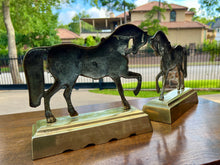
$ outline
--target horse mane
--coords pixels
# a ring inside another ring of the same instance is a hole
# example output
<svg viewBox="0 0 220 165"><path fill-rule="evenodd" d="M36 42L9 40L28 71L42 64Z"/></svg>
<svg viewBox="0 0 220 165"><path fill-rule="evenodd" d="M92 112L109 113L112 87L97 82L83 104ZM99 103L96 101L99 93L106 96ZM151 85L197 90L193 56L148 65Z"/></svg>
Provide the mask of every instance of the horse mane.
<svg viewBox="0 0 220 165"><path fill-rule="evenodd" d="M141 29L138 27L132 24L126 24L118 26L112 34L112 35L116 35L119 34L128 36L132 31L133 33L134 28L137 32L141 32L142 33L143 32L142 29Z"/></svg>

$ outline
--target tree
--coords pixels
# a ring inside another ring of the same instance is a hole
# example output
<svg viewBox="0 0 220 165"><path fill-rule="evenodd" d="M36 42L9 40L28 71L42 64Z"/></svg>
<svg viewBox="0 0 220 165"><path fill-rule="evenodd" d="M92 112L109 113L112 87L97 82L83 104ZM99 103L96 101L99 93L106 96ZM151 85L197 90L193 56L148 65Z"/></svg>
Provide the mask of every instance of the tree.
<svg viewBox="0 0 220 165"><path fill-rule="evenodd" d="M116 0L101 0L102 7L103 6L107 6L107 9L111 11L114 9L114 10L119 11L124 11L124 23L127 23L126 11L128 10L129 11L135 8L135 6L133 2L133 0L129 2L130 1L122 0L124 1Z"/></svg>
<svg viewBox="0 0 220 165"><path fill-rule="evenodd" d="M9 67L11 72L12 79L14 84L18 84L22 83L22 80L21 80L18 68L18 64L17 60L13 60L17 58L17 52L15 38L15 33L13 25L11 20L10 11L10 2L9 0L5 0L2 2L2 6L4 21L4 23L7 30L8 40L8 44L9 56L11 59L9 63Z"/></svg>
<svg viewBox="0 0 220 165"><path fill-rule="evenodd" d="M59 23L58 28L62 28L65 29L70 30L70 29L68 25L60 24Z"/></svg>
<svg viewBox="0 0 220 165"><path fill-rule="evenodd" d="M77 14L72 18L72 22L68 25L69 29L75 33L80 34L80 19L83 18L90 18L90 15L88 14L84 11L81 12Z"/></svg>
<svg viewBox="0 0 220 165"><path fill-rule="evenodd" d="M195 21L205 24L207 24L214 21L214 19L210 18L212 19L210 19L206 17L202 17L198 15L197 14L196 8L190 8L189 11L194 12L194 15L192 20Z"/></svg>
<svg viewBox="0 0 220 165"><path fill-rule="evenodd" d="M201 4L201 9L204 10L206 15L211 17L216 16L216 12L217 13L219 14L220 12L220 4L219 0L199 0L200 6Z"/></svg>
<svg viewBox="0 0 220 165"><path fill-rule="evenodd" d="M210 54L210 61L214 61L216 57L217 58L220 54L220 44L215 40L211 41L209 40L205 40L203 44L203 46L202 50L206 52L209 52Z"/></svg>
<svg viewBox="0 0 220 165"><path fill-rule="evenodd" d="M15 29L19 34L19 32L23 34L29 35L29 37L27 41L34 41L30 39L36 38L41 42L45 44L46 40L51 41L52 39L50 38L46 39L48 34L51 33L56 33L54 32L54 28L47 24L47 19L50 19L51 15L52 12L51 7L46 6L46 5L43 0L34 1L34 0L30 1L20 0L14 1L16 0L1 0L2 14L3 15L5 28L7 32L8 42L8 55L10 59L9 64L9 66L12 78L14 84L18 84L22 83L19 72L18 67L18 63L16 59L17 57L17 50L16 46ZM40 44L32 43L32 46L36 46L41 45ZM49 5L50 5L55 2L50 1ZM51 27L50 29L47 27ZM37 33L36 29L38 29Z"/></svg>
<svg viewBox="0 0 220 165"><path fill-rule="evenodd" d="M160 17L162 17L162 19L165 19L164 12L166 11L166 7L169 7L171 11L171 6L165 2L163 4L162 2L162 7L158 6L154 6L151 11L147 12L145 15L146 20L142 22L141 23L139 27L143 29L147 29L149 35L153 35L159 30L160 30L167 34L168 32L168 28L164 26L161 26L160 24L160 20L157 18ZM158 15L159 13L159 16Z"/></svg>
<svg viewBox="0 0 220 165"><path fill-rule="evenodd" d="M75 1L73 0L17 0L0 0L0 8L2 8L2 13L0 10L0 15L3 14L5 28L7 32L8 40L8 44L9 58L13 59L17 59L17 52L15 38L15 28L19 32L28 35L30 34L30 38L34 37L39 39L40 43L43 39L43 43L52 41L51 37L48 40L46 35L55 34L55 29L47 20L53 18L52 11L52 7L58 7L62 3L70 3ZM21 80L18 69L18 64L16 60L11 60L9 65L14 85L21 83ZM98 5L98 0L91 0L90 3L94 5ZM37 43L33 42L33 45L38 45ZM14 20L14 22L11 21Z"/></svg>

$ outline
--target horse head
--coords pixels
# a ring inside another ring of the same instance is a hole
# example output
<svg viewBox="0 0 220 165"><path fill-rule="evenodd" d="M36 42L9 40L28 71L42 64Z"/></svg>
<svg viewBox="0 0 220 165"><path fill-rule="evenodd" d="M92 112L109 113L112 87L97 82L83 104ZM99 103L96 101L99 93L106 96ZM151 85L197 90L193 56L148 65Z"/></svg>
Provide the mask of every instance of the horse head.
<svg viewBox="0 0 220 165"><path fill-rule="evenodd" d="M117 46L115 47L120 54L125 55L132 53L132 48L128 48L129 40L133 38L133 36L116 35L115 35L113 35L114 39L115 37L116 39L118 42L117 41Z"/></svg>
<svg viewBox="0 0 220 165"><path fill-rule="evenodd" d="M170 42L169 41L166 36L162 31L157 31L159 32L156 32L154 36L150 39L150 44L153 49L154 50L156 55L158 56L162 56L168 52L171 48Z"/></svg>
<svg viewBox="0 0 220 165"><path fill-rule="evenodd" d="M147 43L150 36L147 34L147 32L142 31L141 33L133 38L133 42L132 53L135 54L137 53L139 49Z"/></svg>
<svg viewBox="0 0 220 165"><path fill-rule="evenodd" d="M131 39L133 39L133 44L132 48L126 49L125 51L125 55L129 54L131 53L136 54L140 48L140 47L144 46L147 42L149 38L149 35L141 29L138 27L132 24L127 24L117 27L117 28L112 34L114 37L115 35L127 37L128 40L124 40L123 42L126 42L130 40ZM122 37L119 37L119 38L123 40Z"/></svg>

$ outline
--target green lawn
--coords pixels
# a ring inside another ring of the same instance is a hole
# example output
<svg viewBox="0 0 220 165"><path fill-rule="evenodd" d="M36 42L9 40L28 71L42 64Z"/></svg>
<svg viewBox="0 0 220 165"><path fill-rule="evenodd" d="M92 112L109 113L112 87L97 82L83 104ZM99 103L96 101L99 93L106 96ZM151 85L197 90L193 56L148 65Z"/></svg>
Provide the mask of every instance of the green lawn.
<svg viewBox="0 0 220 165"><path fill-rule="evenodd" d="M195 88L220 88L220 80L193 80L191 81L185 81L185 85L186 87ZM124 91L126 97L127 96L135 97L132 90L136 88L137 83L127 83L122 85L124 89L130 89ZM90 92L104 94L115 95L119 95L117 89L103 89L105 90L93 89L95 90L90 90ZM151 91L141 90L137 97L145 97L143 98L152 97L159 97L159 94L155 91ZM142 89L155 89L155 82L143 82L142 85ZM197 91L198 95L203 95L216 94L220 94L220 91L217 91L210 90L206 91ZM160 81L159 84L160 88L162 85L162 84Z"/></svg>
<svg viewBox="0 0 220 165"><path fill-rule="evenodd" d="M220 88L220 80L191 80L189 81L185 81L185 85L186 87L195 88ZM142 89L155 89L156 86L155 81L151 81L153 82L142 82ZM123 84L123 88L126 89L133 89L137 86L137 82L133 82L131 83L127 83ZM160 88L162 86L162 82L160 81L159 80L159 84Z"/></svg>

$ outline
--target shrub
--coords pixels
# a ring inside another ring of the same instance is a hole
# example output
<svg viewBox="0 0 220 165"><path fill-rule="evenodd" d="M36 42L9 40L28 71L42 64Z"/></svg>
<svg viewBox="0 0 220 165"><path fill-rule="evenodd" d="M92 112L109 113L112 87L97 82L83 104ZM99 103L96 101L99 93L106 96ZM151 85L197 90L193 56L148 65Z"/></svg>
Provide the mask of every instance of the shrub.
<svg viewBox="0 0 220 165"><path fill-rule="evenodd" d="M72 43L75 43L73 44L84 46L85 40L82 38L78 38L72 41Z"/></svg>
<svg viewBox="0 0 220 165"><path fill-rule="evenodd" d="M210 60L212 61L216 60L214 59L219 56L220 52L220 44L218 44L216 40L211 41L209 40L205 40L203 44L203 46L202 50L206 52L209 52L211 57Z"/></svg>
<svg viewBox="0 0 220 165"><path fill-rule="evenodd" d="M97 44L97 43L93 36L88 36L86 39L86 46L89 46L87 47L92 46L98 45Z"/></svg>

